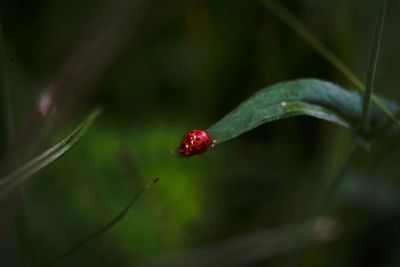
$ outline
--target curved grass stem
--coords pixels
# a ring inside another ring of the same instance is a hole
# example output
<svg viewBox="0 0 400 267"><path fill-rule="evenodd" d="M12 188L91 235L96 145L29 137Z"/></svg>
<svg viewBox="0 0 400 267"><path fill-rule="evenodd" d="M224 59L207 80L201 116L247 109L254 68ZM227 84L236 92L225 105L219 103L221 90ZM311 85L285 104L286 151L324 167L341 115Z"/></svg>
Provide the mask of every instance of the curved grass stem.
<svg viewBox="0 0 400 267"><path fill-rule="evenodd" d="M282 21L294 31L302 37L307 42L326 60L330 63L345 76L348 80L354 84L357 90L364 92L365 90L365 85L331 50L326 46L299 20L288 10L282 5L278 2L274 0L260 0L264 5ZM375 95L371 94L371 100L395 125L400 128L400 122L396 118L382 103Z"/></svg>
<svg viewBox="0 0 400 267"><path fill-rule="evenodd" d="M347 158L344 162L341 167L338 171L329 182L326 188L321 193L316 202L318 203L313 211L308 218L300 228L296 236L294 237L291 248L291 254L288 261L288 266L295 266L299 259L302 253L304 247L309 240L310 232L316 221L329 206L329 205L336 195L341 187L344 179L353 165L355 161L359 156L362 149L354 144Z"/></svg>
<svg viewBox="0 0 400 267"><path fill-rule="evenodd" d="M387 0L383 0L380 5L377 19L374 26L370 55L370 59L367 76L367 82L365 91L364 95L363 106L362 129L365 135L369 132L368 126L369 117L371 102L371 98L374 90L377 65L382 41L383 31L384 27L385 17L387 6Z"/></svg>
<svg viewBox="0 0 400 267"><path fill-rule="evenodd" d="M109 230L113 227L125 217L131 208L141 196L155 184L160 180L157 178L152 181L143 188L139 193L135 195L125 208L122 209L120 213L109 222L95 232L89 235L81 240L73 246L65 251L65 252L61 254L53 260L45 264L41 265L41 267L50 266L54 265L62 261L78 250L87 243L92 240Z"/></svg>
<svg viewBox="0 0 400 267"><path fill-rule="evenodd" d="M5 177L0 179L0 198L4 196L19 185L24 181L36 173L62 156L78 143L78 142L100 113L101 113L102 109L98 108L91 113L85 120L82 124L77 127L74 131L65 138L55 145L30 161L25 164Z"/></svg>

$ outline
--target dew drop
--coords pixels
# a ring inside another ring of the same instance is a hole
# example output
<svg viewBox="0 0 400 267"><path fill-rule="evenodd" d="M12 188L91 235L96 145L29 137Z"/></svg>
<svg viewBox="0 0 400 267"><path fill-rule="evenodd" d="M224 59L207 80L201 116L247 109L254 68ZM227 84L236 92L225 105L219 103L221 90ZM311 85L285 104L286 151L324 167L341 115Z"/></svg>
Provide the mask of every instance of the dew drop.
<svg viewBox="0 0 400 267"><path fill-rule="evenodd" d="M215 140L212 140L211 148L212 146L212 148L215 147L216 144L218 143L217 140L213 139Z"/></svg>

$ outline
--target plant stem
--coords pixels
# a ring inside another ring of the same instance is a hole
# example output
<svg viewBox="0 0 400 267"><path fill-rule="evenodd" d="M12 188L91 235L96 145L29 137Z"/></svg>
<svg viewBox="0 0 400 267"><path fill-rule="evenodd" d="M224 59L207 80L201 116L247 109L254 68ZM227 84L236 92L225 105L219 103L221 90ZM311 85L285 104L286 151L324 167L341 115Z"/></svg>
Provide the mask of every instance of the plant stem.
<svg viewBox="0 0 400 267"><path fill-rule="evenodd" d="M281 20L294 31L302 37L325 59L330 63L344 75L348 80L354 84L357 90L364 92L365 90L365 86L361 80L327 47L312 33L308 29L308 28L282 5L274 0L260 0L263 4ZM396 126L400 128L400 122L396 118L382 103L375 95L371 96L372 101Z"/></svg>
<svg viewBox="0 0 400 267"><path fill-rule="evenodd" d="M77 144L88 129L93 123L97 117L102 111L100 107L91 112L88 116L75 130L62 140L55 145L31 160L12 172L8 175L0 180L0 198L4 197L8 193L18 186L24 181L32 176L65 154Z"/></svg>
<svg viewBox="0 0 400 267"><path fill-rule="evenodd" d="M318 198L317 205L314 210L304 224L300 228L296 236L294 237L291 250L291 254L288 258L288 262L287 266L295 266L299 259L303 251L304 246L308 241L310 235L310 231L315 222L328 207L331 201L332 201L339 190L346 175L353 165L355 161L358 157L361 150L358 146L353 145L349 154L349 155L342 165L342 166L330 182L326 188Z"/></svg>
<svg viewBox="0 0 400 267"><path fill-rule="evenodd" d="M324 58L338 69L348 79L358 88L363 89L364 87L363 83L332 51L328 48L312 33L308 29L308 28L287 9L282 5L278 2L273 0L262 0L262 3L276 15L280 19L293 30L302 37Z"/></svg>
<svg viewBox="0 0 400 267"><path fill-rule="evenodd" d="M51 266L56 264L62 261L72 254L78 250L87 243L97 237L109 230L113 227L125 217L130 209L143 194L148 190L156 183L160 180L156 178L144 187L139 193L135 195L125 208L119 213L112 220L102 227L95 232L89 235L81 240L72 247L67 250L61 254L53 260L45 264L41 265L42 267L47 266Z"/></svg>
<svg viewBox="0 0 400 267"><path fill-rule="evenodd" d="M367 76L367 82L365 91L364 95L363 106L362 131L363 129L364 134L367 134L369 130L368 127L369 116L371 101L371 99L375 85L376 72L382 40L385 18L388 0L382 0L380 6L377 19L374 26L371 48L370 55L370 59Z"/></svg>

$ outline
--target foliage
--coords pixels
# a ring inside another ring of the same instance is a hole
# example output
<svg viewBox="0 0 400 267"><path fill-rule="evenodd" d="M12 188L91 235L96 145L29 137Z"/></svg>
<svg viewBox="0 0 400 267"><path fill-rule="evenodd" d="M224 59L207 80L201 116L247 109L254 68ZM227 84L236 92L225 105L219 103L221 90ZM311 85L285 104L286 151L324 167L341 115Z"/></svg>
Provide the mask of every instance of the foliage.
<svg viewBox="0 0 400 267"><path fill-rule="evenodd" d="M358 92L352 91L347 91L336 85L328 82L311 79L287 82L284 82L261 90L240 105L233 111L207 130L218 143L227 141L264 123L294 116L305 115L336 123L349 129L352 133L356 134L362 118L362 97ZM375 105L372 111L371 117L369 121L369 128L373 129L380 125L387 124L386 118ZM397 112L398 108L392 103L384 101L386 108L393 113ZM363 137L359 135L359 140Z"/></svg>
<svg viewBox="0 0 400 267"><path fill-rule="evenodd" d="M132 1L46 1L27 1L25 9L17 1L4 1L0 5L3 34L0 39L0 82L2 102L2 141L3 169L0 193L8 195L0 203L3 216L0 229L1 266L36 266L53 260L59 266L91 265L96 266L279 266L283 264L306 266L338 266L399 265L397 249L398 203L399 112L397 83L398 60L394 56L398 40L395 3L374 0L359 3L344 1L293 1L285 3L273 0L247 1L199 1L153 2L144 0ZM212 124L207 130L219 145L201 156L184 159L172 156L169 151L175 149L183 133ZM93 111L76 129L60 142L57 136L71 125L71 120L99 103L107 107L103 117L92 125L100 110ZM136 202L139 196L159 177L161 182L146 197ZM52 106L42 113L43 96ZM12 168L32 155L37 155L17 168ZM378 13L376 23L371 18L377 9ZM391 14L385 15L386 5L390 7ZM371 43L371 28L376 29Z"/></svg>

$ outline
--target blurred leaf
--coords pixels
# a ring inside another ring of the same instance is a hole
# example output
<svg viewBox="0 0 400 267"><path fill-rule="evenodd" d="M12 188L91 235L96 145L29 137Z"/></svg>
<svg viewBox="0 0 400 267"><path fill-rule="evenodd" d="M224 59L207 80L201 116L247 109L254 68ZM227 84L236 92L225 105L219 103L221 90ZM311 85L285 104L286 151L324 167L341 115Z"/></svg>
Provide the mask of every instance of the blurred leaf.
<svg viewBox="0 0 400 267"><path fill-rule="evenodd" d="M362 115L362 97L360 93L356 91L348 91L332 83L314 79L306 79L302 80L283 82L261 90L244 102L218 122L207 130L213 138L218 143L224 142L234 138L264 123L290 117L302 115L310 116L335 123L344 127L356 134L355 130L361 121ZM388 122L383 113L378 110L376 106L372 106L369 122L370 126L376 126ZM387 109L394 111L399 109L393 104L381 99Z"/></svg>
<svg viewBox="0 0 400 267"><path fill-rule="evenodd" d="M62 156L78 143L78 142L86 131L92 124L97 117L101 113L101 109L96 109L71 133L65 138L57 144L44 152L21 167L5 177L0 180L0 198L6 194L19 185L24 181L44 168Z"/></svg>

